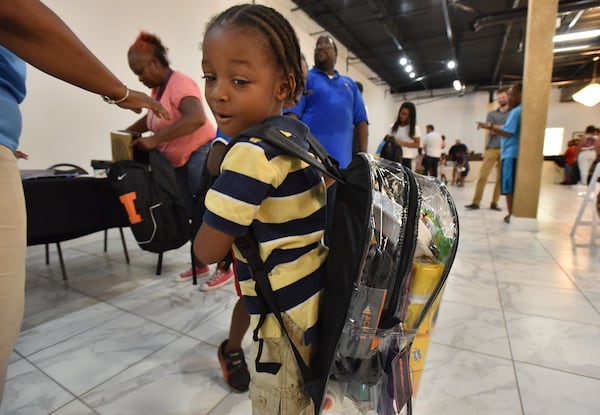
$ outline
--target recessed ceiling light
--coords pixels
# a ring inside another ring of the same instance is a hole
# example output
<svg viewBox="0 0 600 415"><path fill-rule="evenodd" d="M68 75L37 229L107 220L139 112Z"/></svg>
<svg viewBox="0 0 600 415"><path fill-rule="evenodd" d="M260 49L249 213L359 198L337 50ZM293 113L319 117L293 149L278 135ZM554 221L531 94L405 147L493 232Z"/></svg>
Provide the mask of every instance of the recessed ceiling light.
<svg viewBox="0 0 600 415"><path fill-rule="evenodd" d="M462 85L460 81L457 79L453 81L453 87L456 91L460 91L462 89Z"/></svg>
<svg viewBox="0 0 600 415"><path fill-rule="evenodd" d="M408 62L407 58L405 57L403 57L399 59L399 61L400 65L405 66Z"/></svg>
<svg viewBox="0 0 600 415"><path fill-rule="evenodd" d="M405 66L405 70L408 74L409 73L413 71L413 69L412 65L408 64L409 65Z"/></svg>
<svg viewBox="0 0 600 415"><path fill-rule="evenodd" d="M416 74L413 72L412 71L409 75L410 78L415 78Z"/></svg>
<svg viewBox="0 0 600 415"><path fill-rule="evenodd" d="M454 69L456 66L456 62L453 60L451 60L447 62L447 65L448 69Z"/></svg>

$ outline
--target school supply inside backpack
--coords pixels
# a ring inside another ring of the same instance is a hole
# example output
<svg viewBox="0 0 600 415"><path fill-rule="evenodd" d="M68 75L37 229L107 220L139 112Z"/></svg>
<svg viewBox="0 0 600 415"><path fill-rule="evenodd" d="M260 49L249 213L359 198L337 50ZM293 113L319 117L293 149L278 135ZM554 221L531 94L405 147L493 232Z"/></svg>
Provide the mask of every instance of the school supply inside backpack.
<svg viewBox="0 0 600 415"><path fill-rule="evenodd" d="M160 253L180 247L190 240L190 225L182 203L179 198L177 185L173 168L165 155L155 149L148 153L148 163L131 160L119 161L111 164L107 175L116 194L127 212L132 232L141 249L156 253Z"/></svg>
<svg viewBox="0 0 600 415"><path fill-rule="evenodd" d="M343 171L309 132L305 138L310 148L310 153L299 146L274 127L262 124L243 131L240 137L255 137L264 140L288 154L297 157L336 179L337 186L325 284L320 307L318 349L312 362L304 362L294 344L290 341L308 391L315 404L315 412L377 414L392 414L406 406L411 414L411 370L411 347L420 327L426 326L429 333L445 282L456 252L458 240L458 220L455 206L445 186L436 178L418 175L398 164L360 152ZM236 244L248 261L261 296L268 310L279 320L284 334L289 340L281 319L281 314L259 255L256 242L251 235L236 240ZM423 358L418 363L422 371Z"/></svg>

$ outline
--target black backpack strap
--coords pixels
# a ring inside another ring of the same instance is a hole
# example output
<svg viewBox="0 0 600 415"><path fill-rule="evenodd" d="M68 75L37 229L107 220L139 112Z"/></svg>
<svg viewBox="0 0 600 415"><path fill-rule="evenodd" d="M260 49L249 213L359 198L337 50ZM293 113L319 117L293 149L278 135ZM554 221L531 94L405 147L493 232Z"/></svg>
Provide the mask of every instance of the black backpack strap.
<svg viewBox="0 0 600 415"><path fill-rule="evenodd" d="M306 150L292 140L288 139L281 133L279 129L269 124L263 123L251 127L241 132L236 139L256 137L265 141L281 150L285 153L296 157L304 161L339 182L344 182L344 178L339 166L338 161L331 157L324 148L310 132L304 137L309 144L310 152Z"/></svg>
<svg viewBox="0 0 600 415"><path fill-rule="evenodd" d="M258 249L258 242L249 234L236 238L235 242L238 249L247 260L256 284L256 293L263 303L263 310L257 327L254 331L254 340L259 342L259 348L256 360L256 368L258 372L277 373L281 365L280 363L267 363L259 362L262 351L263 343L262 339L258 339L258 331L270 310L277 319L279 323L283 334L287 337L305 383L313 380L313 373L304 361L301 355L288 333L283 320L263 262L260 257Z"/></svg>

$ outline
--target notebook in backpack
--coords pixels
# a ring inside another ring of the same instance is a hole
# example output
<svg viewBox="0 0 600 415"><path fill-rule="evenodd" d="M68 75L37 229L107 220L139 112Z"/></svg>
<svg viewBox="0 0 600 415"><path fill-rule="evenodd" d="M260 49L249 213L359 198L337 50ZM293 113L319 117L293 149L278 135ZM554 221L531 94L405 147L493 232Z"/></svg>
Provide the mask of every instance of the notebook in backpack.
<svg viewBox="0 0 600 415"><path fill-rule="evenodd" d="M437 305L457 249L458 223L455 206L445 186L437 179L415 174L399 164L361 153L342 172L310 133L306 138L311 148L311 154L294 143L276 128L263 124L244 131L240 137L256 137L267 141L287 153L301 159L337 179L337 186L326 280L320 308L318 353L308 368L305 362L298 361L307 388L315 404L315 412L368 413L389 414L394 408L401 410L406 404L410 413L411 395L409 352L415 335Z"/></svg>

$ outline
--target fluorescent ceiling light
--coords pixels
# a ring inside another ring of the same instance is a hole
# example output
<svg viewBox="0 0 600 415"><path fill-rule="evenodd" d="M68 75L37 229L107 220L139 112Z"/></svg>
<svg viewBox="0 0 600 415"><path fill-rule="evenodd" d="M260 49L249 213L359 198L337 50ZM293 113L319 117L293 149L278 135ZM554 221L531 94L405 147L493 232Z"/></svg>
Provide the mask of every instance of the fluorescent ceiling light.
<svg viewBox="0 0 600 415"><path fill-rule="evenodd" d="M593 107L600 102L600 84L594 82L586 86L580 90L572 96L575 101L589 107Z"/></svg>
<svg viewBox="0 0 600 415"><path fill-rule="evenodd" d="M555 48L553 51L553 53L557 53L573 51L584 49L586 49L590 47L590 45L578 45L580 46L575 46L559 48Z"/></svg>
<svg viewBox="0 0 600 415"><path fill-rule="evenodd" d="M590 30L588 31L569 33L556 35L552 38L554 42L565 42L569 41L587 39L596 37L600 36L600 30Z"/></svg>

